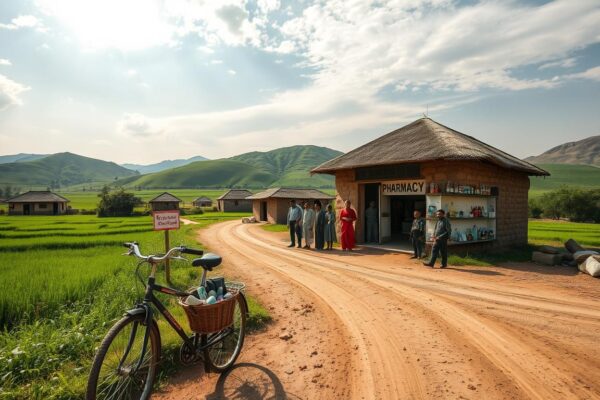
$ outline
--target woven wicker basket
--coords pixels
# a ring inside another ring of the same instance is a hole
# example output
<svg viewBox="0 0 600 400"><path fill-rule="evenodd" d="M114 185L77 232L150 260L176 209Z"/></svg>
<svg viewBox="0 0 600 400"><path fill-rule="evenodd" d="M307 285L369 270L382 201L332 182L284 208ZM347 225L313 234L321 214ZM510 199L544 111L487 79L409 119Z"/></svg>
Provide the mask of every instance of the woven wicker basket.
<svg viewBox="0 0 600 400"><path fill-rule="evenodd" d="M233 315L239 292L234 289L227 291L233 295L229 298L214 304L208 305L204 304L198 305L188 305L183 303L183 299L179 298L179 303L183 308L187 316L191 330L198 333L210 333L217 332L229 326L233 323Z"/></svg>

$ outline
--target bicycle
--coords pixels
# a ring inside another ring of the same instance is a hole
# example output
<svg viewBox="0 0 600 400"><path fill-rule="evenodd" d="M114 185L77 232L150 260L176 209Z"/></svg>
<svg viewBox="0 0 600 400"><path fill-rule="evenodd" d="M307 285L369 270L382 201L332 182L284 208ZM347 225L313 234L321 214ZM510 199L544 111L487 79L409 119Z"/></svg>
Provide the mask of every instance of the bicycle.
<svg viewBox="0 0 600 400"><path fill-rule="evenodd" d="M206 284L207 272L220 265L222 258L217 255L181 246L172 248L163 256L152 255L148 256L141 255L138 243L123 243L130 250L124 255L132 255L140 259L135 272L138 278L145 283L139 272L140 266L147 263L152 267L146 282L145 294L142 303L125 312L124 316L112 326L101 343L94 359L88 380L86 400L107 399L148 399L151 394L161 354L161 340L154 309L158 311L183 340L180 350L180 359L183 365L190 365L203 359L207 371L225 372L234 364L243 346L248 308L246 300L242 292L243 284L237 287L239 294L235 301L233 324L215 333L194 333L189 337L179 323L154 294L155 291L168 295L180 297L189 296L188 292L155 284L155 275L159 264L167 259L188 261L180 254L190 254L203 256L193 260L191 265L203 268L201 286Z"/></svg>

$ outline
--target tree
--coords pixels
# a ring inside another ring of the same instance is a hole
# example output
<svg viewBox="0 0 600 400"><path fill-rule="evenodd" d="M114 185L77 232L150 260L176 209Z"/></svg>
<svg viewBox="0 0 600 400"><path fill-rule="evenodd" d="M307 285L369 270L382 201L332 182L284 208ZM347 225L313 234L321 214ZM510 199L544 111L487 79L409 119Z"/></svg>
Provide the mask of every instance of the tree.
<svg viewBox="0 0 600 400"><path fill-rule="evenodd" d="M122 187L111 193L108 186L104 186L99 194L100 200L97 210L97 214L99 217L120 216L128 216L132 215L134 208L142 203L141 199L137 197L132 193L128 193Z"/></svg>
<svg viewBox="0 0 600 400"><path fill-rule="evenodd" d="M556 219L563 218L567 218L575 222L583 222L587 221L600 222L600 189L594 189L588 190L576 188L564 187L557 190L543 194L537 202L538 207L542 209L543 217ZM530 214L533 214L532 203L530 200Z"/></svg>

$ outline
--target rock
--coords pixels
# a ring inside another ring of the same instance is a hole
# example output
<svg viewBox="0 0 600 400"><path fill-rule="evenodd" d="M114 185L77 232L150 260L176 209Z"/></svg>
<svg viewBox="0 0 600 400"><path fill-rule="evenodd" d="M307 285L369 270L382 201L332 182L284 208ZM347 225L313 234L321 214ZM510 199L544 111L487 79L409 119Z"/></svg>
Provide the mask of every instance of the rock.
<svg viewBox="0 0 600 400"><path fill-rule="evenodd" d="M292 339L293 336L289 333L284 333L280 335L279 334L279 338L282 340L287 341L291 339Z"/></svg>
<svg viewBox="0 0 600 400"><path fill-rule="evenodd" d="M289 369L284 371L286 372L285 373L289 375L293 374L294 372L293 370Z"/></svg>
<svg viewBox="0 0 600 400"><path fill-rule="evenodd" d="M536 251L535 250L532 254L532 261L540 264L552 266L561 264L562 259L561 255L557 254L549 254Z"/></svg>
<svg viewBox="0 0 600 400"><path fill-rule="evenodd" d="M560 252L558 248L551 246L543 245L538 247L538 251L539 251L546 254L559 254Z"/></svg>
<svg viewBox="0 0 600 400"><path fill-rule="evenodd" d="M468 384L467 388L471 390L476 390L476 387L473 385L472 384Z"/></svg>
<svg viewBox="0 0 600 400"><path fill-rule="evenodd" d="M303 366L299 366L300 371L303 371L307 369L307 365L301 365Z"/></svg>
<svg viewBox="0 0 600 400"><path fill-rule="evenodd" d="M322 368L323 364L322 366L322 363L317 363L312 366L315 368Z"/></svg>

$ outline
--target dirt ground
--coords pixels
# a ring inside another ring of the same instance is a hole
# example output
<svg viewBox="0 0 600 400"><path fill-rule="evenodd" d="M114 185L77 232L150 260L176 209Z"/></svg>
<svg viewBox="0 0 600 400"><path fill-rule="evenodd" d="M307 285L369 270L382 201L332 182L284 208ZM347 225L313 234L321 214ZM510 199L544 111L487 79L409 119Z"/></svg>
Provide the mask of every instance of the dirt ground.
<svg viewBox="0 0 600 400"><path fill-rule="evenodd" d="M600 280L564 267L543 267L530 264L509 264L498 267L450 267L444 270L426 268L406 255L359 249L352 253L289 249L287 235L267 232L256 225L245 225L234 221L215 225L199 232L199 240L224 259L222 272L247 282L247 292L258 298L270 311L275 320L266 330L249 336L236 366L227 375L203 374L201 367L190 368L178 376L155 398L166 399L541 399L600 399Z"/></svg>

